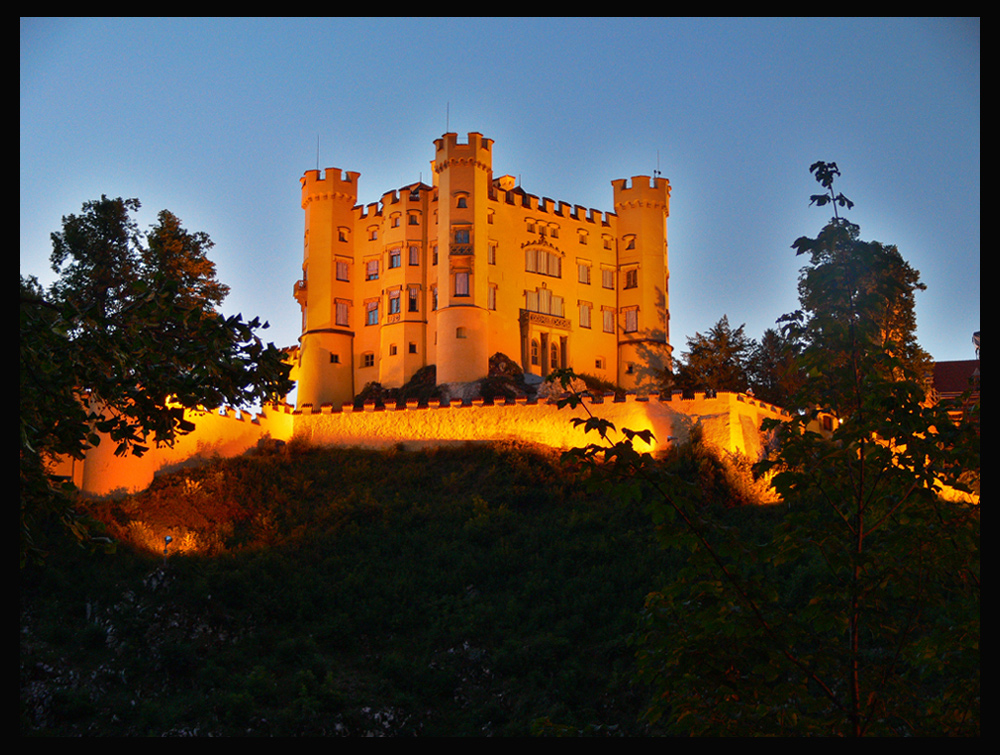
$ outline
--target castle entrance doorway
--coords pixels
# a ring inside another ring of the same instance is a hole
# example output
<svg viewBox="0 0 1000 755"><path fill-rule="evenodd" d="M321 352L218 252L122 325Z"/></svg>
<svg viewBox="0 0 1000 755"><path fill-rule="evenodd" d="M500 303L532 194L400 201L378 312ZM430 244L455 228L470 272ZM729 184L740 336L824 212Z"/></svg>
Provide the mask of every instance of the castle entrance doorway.
<svg viewBox="0 0 1000 755"><path fill-rule="evenodd" d="M568 343L570 327L569 321L565 318L525 310L521 310L520 321L522 351L521 358L523 372L544 376L557 369L568 367Z"/></svg>

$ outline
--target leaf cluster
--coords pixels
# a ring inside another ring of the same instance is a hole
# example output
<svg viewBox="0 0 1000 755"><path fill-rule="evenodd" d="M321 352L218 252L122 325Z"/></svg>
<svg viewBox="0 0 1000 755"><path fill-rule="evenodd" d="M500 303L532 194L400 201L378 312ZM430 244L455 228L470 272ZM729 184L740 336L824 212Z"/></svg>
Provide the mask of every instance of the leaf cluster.
<svg viewBox="0 0 1000 755"><path fill-rule="evenodd" d="M944 488L966 490L964 478L980 469L978 426L954 426L944 407L930 405L920 378L927 358L915 341L914 293L924 287L895 247L859 240L859 228L836 215L816 238L799 238L792 247L810 258L799 279L800 310L785 317L785 337L797 344L796 363L803 369L798 404L809 409L786 423L768 423L777 438L775 455L756 466L783 498L786 516L772 532L758 539L727 536L705 509L692 506L690 491L666 479L652 481L659 500L651 508L665 546L690 551L688 566L648 598L637 638L640 679L651 686L648 718L677 733L885 735L979 734L979 508L943 498ZM618 446L630 446L630 438L612 444L606 425L594 419L577 421L601 434L605 457L626 460L635 476L649 480L649 469ZM832 191L837 165L817 162L811 169L828 193L813 197L813 204L851 207L850 201ZM819 431L822 412L836 414L833 431ZM596 460L598 443L575 453Z"/></svg>
<svg viewBox="0 0 1000 755"><path fill-rule="evenodd" d="M732 329L727 316L723 316L706 334L698 333L687 339L687 349L682 356L682 362L677 373L676 382L684 390L700 390L746 392L749 386L748 365L756 344L744 334L745 324Z"/></svg>
<svg viewBox="0 0 1000 755"><path fill-rule="evenodd" d="M53 267L62 277L45 293L34 278L20 278L20 377L21 519L22 555L39 550L34 542L39 517L66 508L61 483L48 474L59 457L82 458L88 446L100 444L102 434L116 445L116 453L142 455L151 443L166 444L195 427L183 417L185 409L228 405L243 407L283 397L291 387L283 353L258 335L268 324L218 313L215 309L227 290L214 279L214 267L203 255L212 245L205 233L188 234L171 213L162 212L146 246L130 214L138 208L138 200L103 199L85 204L83 215L63 218L63 232L53 234Z"/></svg>
<svg viewBox="0 0 1000 755"><path fill-rule="evenodd" d="M672 385L684 391L709 391L752 392L757 398L787 408L794 408L801 382L801 374L797 359L799 345L794 339L774 329L768 329L759 341L746 336L744 324L734 329L730 324L725 315L705 333L698 332L687 340L687 350L682 354L674 373L669 376Z"/></svg>

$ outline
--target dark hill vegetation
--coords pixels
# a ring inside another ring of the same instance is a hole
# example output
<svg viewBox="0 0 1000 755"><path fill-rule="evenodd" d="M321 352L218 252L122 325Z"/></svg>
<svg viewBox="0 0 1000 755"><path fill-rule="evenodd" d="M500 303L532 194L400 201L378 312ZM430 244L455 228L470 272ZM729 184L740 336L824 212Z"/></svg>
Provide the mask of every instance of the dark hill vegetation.
<svg viewBox="0 0 1000 755"><path fill-rule="evenodd" d="M115 555L91 554L73 546L52 552L44 565L21 574L21 734L152 735L160 734L273 735L525 735L535 731L647 732L639 721L645 697L634 685L634 650L628 644L646 595L671 563L658 545L643 499L618 497L604 484L593 486L586 470L569 471L552 452L513 446L464 446L423 452L289 449L224 461L160 478L142 495L93 509L122 544ZM173 537L165 568L162 553L165 532Z"/></svg>

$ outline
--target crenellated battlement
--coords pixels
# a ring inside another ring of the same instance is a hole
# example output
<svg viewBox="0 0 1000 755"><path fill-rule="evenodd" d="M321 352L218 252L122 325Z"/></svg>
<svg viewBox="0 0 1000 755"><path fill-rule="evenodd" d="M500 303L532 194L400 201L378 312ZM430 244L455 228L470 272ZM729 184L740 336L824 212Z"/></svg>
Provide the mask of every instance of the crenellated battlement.
<svg viewBox="0 0 1000 755"><path fill-rule="evenodd" d="M353 206L357 200L359 172L344 172L337 168L327 168L324 175L318 170L307 170L300 179L302 190L302 207L305 208L309 203L318 199L324 199L348 202Z"/></svg>
<svg viewBox="0 0 1000 755"><path fill-rule="evenodd" d="M259 415L240 414L231 409L184 413L197 426L194 432L180 437L173 447L153 448L143 457L114 457L112 443L103 443L89 450L85 463L72 474L77 485L89 496L138 491L150 485L155 474L214 457L233 457L265 443L284 442L297 438L317 446L331 446L376 448L403 445L417 447L469 442L524 441L561 449L581 446L592 440L572 420L592 415L611 421L616 427L639 431L650 430L651 443L636 439L636 450L657 452L689 440L692 429L699 426L706 441L726 451L758 456L764 449L759 427L765 418L788 420L788 412L743 394L698 392L684 399L679 393L617 396L612 393L584 396L585 408L559 409L556 398L506 400L492 403L480 399L464 402L433 401L422 405L414 401L378 408L372 402L356 409L351 403L341 407L307 405L295 410L288 406L269 406Z"/></svg>
<svg viewBox="0 0 1000 755"><path fill-rule="evenodd" d="M554 200L547 197L541 197L513 188L505 190L499 182L494 182L495 201L516 206L542 213L607 227L615 216L615 213L568 203L561 200Z"/></svg>
<svg viewBox="0 0 1000 755"><path fill-rule="evenodd" d="M460 164L473 165L491 172L492 166L492 148L493 140L483 137L479 132L470 132L467 136L467 141L463 143L458 140L458 135L454 133L446 133L440 138L435 140L435 157L432 163L432 169L436 175L450 166Z"/></svg>
<svg viewBox="0 0 1000 755"><path fill-rule="evenodd" d="M645 175L639 175L626 179L617 179L612 181L614 192L614 205L617 212L622 208L651 208L662 209L669 215L670 184L668 180L660 177L651 178Z"/></svg>
<svg viewBox="0 0 1000 755"><path fill-rule="evenodd" d="M355 217L360 220L379 217L383 217L383 204L380 202L374 202L366 205L359 205L354 207Z"/></svg>

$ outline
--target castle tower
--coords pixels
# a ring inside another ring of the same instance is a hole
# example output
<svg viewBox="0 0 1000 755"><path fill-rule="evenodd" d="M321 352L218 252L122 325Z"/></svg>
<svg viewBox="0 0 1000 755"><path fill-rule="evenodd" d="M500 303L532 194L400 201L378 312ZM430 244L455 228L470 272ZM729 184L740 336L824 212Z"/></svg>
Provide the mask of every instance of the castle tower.
<svg viewBox="0 0 1000 755"><path fill-rule="evenodd" d="M613 181L615 213L618 217L617 235L618 253L618 383L628 389L651 389L658 385L662 371L671 366L671 348L669 344L669 310L667 224L669 209L670 185L666 179L646 176L634 176L628 181L621 179Z"/></svg>
<svg viewBox="0 0 1000 755"><path fill-rule="evenodd" d="M492 177L492 141L473 131L462 145L455 133L447 133L435 141L436 154L432 165L438 189L438 215L437 238L440 260L437 270L438 297L436 358L438 383L467 382L487 376L490 350L487 316L488 281L487 276L487 205Z"/></svg>
<svg viewBox="0 0 1000 755"><path fill-rule="evenodd" d="M357 199L357 183L360 173L350 172L343 174L338 168L328 168L323 177L318 170L307 171L301 179L301 205L305 212L303 278L295 284L295 296L302 310L302 332L299 350L297 409L309 403L316 408L326 403L338 407L353 398L353 319L357 315L351 311L354 297L352 285L355 264L353 208Z"/></svg>

